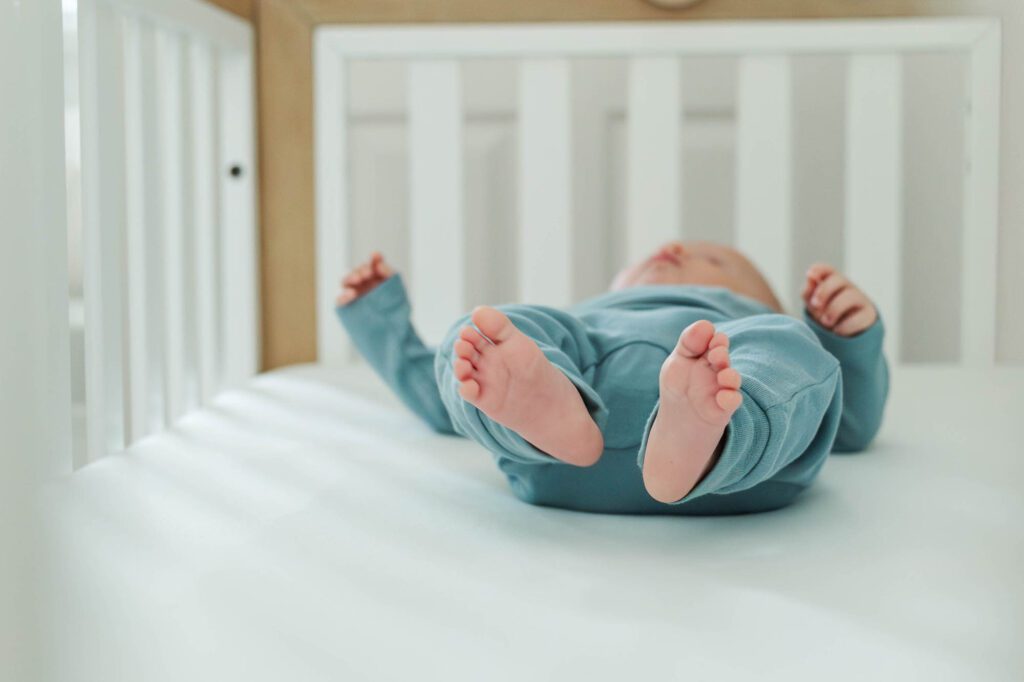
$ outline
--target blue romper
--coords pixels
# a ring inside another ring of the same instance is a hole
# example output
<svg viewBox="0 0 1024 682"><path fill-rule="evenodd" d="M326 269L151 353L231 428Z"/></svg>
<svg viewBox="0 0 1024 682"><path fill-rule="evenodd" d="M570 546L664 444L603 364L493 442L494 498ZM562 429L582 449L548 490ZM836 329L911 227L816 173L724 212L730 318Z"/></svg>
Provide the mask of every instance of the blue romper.
<svg viewBox="0 0 1024 682"><path fill-rule="evenodd" d="M711 515L765 511L785 506L814 480L830 452L862 451L878 431L888 391L888 369L882 351L883 321L853 337L840 337L818 325L804 312L804 321L775 312L761 303L719 287L679 286L646 286L606 293L563 310L535 305L498 306L577 387L604 437L605 449L597 464L583 468L560 462L461 399L452 370L453 346L460 329L470 323L468 315L456 321L438 349L427 348L412 327L409 303L401 276L396 274L356 302L338 308L338 315L360 353L410 410L439 432L472 438L491 452L517 498L532 504L603 513ZM743 402L726 427L724 447L715 465L683 499L667 505L650 498L643 485L641 469L647 437L658 409L660 368L686 326L705 318L730 337L731 364L742 376Z"/></svg>

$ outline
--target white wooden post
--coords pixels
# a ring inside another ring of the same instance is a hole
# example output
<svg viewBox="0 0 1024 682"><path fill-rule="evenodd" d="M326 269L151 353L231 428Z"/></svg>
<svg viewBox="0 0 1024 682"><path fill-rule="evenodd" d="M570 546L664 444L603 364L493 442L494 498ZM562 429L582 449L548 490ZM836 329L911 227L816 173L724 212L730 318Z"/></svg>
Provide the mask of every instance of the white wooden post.
<svg viewBox="0 0 1024 682"><path fill-rule="evenodd" d="M223 379L227 386L236 386L257 373L259 365L259 329L258 312L259 288L257 276L257 235L255 211L254 99L251 48L243 51L220 51L217 81L220 87L218 139L220 146L219 153L221 228L222 307Z"/></svg>
<svg viewBox="0 0 1024 682"><path fill-rule="evenodd" d="M6 679L36 679L40 669L37 655L50 640L37 640L40 609L52 596L39 581L41 553L39 539L46 529L38 520L37 484L47 475L71 471L71 409L66 209L65 204L62 35L60 2L1 2L0 7L0 79L3 101L0 107L0 245L0 382L0 544L4 555L0 562L0 666Z"/></svg>
<svg viewBox="0 0 1024 682"><path fill-rule="evenodd" d="M82 187L82 266L83 270L85 382L85 450L74 464L78 467L125 447L124 350L122 314L124 240L124 136L123 93L124 53L122 48L121 23L108 4L97 0L85 0L79 4L79 74Z"/></svg>
<svg viewBox="0 0 1024 682"><path fill-rule="evenodd" d="M341 278L353 264L349 251L347 155L347 68L325 41L318 39L316 46L316 88L315 93L317 186L316 191L317 235L317 324L318 358L322 363L339 366L347 363L351 356L350 343L334 313Z"/></svg>
<svg viewBox="0 0 1024 682"><path fill-rule="evenodd" d="M883 316L886 329L886 353L896 362L899 358L901 331L901 292L903 212L902 141L902 64L899 55L891 54L854 55L849 62L847 87L846 156L846 219L844 229L844 257L846 274L870 295Z"/></svg>
<svg viewBox="0 0 1024 682"><path fill-rule="evenodd" d="M184 375L186 366L185 321L185 227L184 147L183 56L180 35L171 31L161 30L156 33L156 78L159 85L156 95L158 184L160 217L159 226L162 240L156 240L162 249L163 279L162 283L163 297L158 307L163 329L163 395L164 417L167 424L172 424L183 414L185 407L185 388Z"/></svg>
<svg viewBox="0 0 1024 682"><path fill-rule="evenodd" d="M792 106L791 65L788 57L779 55L741 57L739 67L737 111L736 224L736 242L742 251L757 262L782 303L794 308L798 294L792 282Z"/></svg>
<svg viewBox="0 0 1024 682"><path fill-rule="evenodd" d="M965 132L967 166L964 181L964 207L961 278L961 358L965 364L977 367L993 365L996 358L996 310L998 253L999 143L1001 75L1001 35L999 25L994 23L982 34L969 51L967 82L968 103Z"/></svg>
<svg viewBox="0 0 1024 682"><path fill-rule="evenodd" d="M459 65L454 60L427 60L412 63L409 68L408 96L409 118L411 239L412 267L410 293L413 300L413 317L420 332L428 342L438 343L464 309L465 273L463 227L463 198L462 105Z"/></svg>
<svg viewBox="0 0 1024 682"><path fill-rule="evenodd" d="M153 377L151 372L152 332L149 325L152 277L147 275L150 244L149 226L154 216L147 174L148 160L147 151L152 148L152 141L147 132L146 84L148 76L145 67L150 61L144 43L147 37L145 28L136 18L124 17L123 21L124 59L125 192L126 220L125 245L126 297L126 366L128 370L128 387L127 442L131 443L151 433L154 419L151 403Z"/></svg>
<svg viewBox="0 0 1024 682"><path fill-rule="evenodd" d="M71 471L70 359L65 186L63 65L60 3L0 3L0 80L4 85L4 101L0 112L0 206L4 206L0 236L0 315L4 326L0 338L0 373L4 387L0 391L0 431L3 441L0 451L0 500L6 517L8 511L21 517L24 510L8 509L8 493L18 500L24 500L29 480L44 474Z"/></svg>
<svg viewBox="0 0 1024 682"><path fill-rule="evenodd" d="M209 45L195 38L188 47L189 93L189 113L191 136L192 223L195 266L195 304L197 367L201 402L206 405L218 390L221 369L220 362L219 288L220 258L218 234L218 184L216 75L213 51Z"/></svg>
<svg viewBox="0 0 1024 682"><path fill-rule="evenodd" d="M519 98L519 203L520 208L519 255L519 297L522 302L558 306L572 303L573 271L570 103L569 98L569 62L563 59L524 60L520 69Z"/></svg>
<svg viewBox="0 0 1024 682"><path fill-rule="evenodd" d="M628 145L627 158L627 252L629 261L636 261L648 255L661 243L681 238L681 159L680 132L682 121L679 58L656 56L631 59L629 67L627 126Z"/></svg>

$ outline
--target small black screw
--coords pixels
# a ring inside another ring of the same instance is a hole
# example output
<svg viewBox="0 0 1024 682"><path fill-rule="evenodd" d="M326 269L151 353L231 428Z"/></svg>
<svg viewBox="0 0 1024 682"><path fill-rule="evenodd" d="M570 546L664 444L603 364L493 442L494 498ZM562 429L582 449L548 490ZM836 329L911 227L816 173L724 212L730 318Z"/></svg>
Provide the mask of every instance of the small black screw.
<svg viewBox="0 0 1024 682"><path fill-rule="evenodd" d="M232 178L240 178L243 174L243 167L239 164L234 164L230 166L229 172Z"/></svg>

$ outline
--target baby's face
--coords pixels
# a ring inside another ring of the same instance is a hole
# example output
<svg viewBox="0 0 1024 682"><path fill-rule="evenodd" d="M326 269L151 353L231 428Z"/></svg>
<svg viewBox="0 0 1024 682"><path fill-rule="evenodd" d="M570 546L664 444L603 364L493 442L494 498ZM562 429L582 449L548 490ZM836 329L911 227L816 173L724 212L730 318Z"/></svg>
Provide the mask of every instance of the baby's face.
<svg viewBox="0 0 1024 682"><path fill-rule="evenodd" d="M735 249L710 242L684 242L674 241L664 245L645 260L627 267L616 276L611 286L612 291L638 286L661 285L693 285L725 287L739 294L755 299L776 310L781 312L781 306L764 277L750 261Z"/></svg>

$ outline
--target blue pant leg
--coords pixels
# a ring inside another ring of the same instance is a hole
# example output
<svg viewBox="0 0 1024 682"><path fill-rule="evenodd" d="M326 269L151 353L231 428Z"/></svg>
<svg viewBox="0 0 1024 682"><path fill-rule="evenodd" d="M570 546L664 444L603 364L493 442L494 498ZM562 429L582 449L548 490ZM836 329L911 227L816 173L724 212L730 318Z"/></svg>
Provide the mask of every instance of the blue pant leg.
<svg viewBox="0 0 1024 682"><path fill-rule="evenodd" d="M534 340L547 358L572 381L579 391L593 419L602 430L607 419L607 408L590 383L596 355L584 324L569 313L545 306L507 305L498 307L518 329ZM448 332L437 353L435 361L435 374L442 401L449 414L456 432L475 440L493 453L522 463L553 464L565 465L565 463L537 449L518 434L490 418L471 404L463 400L458 392L459 384L453 373L454 345L462 328L472 324L468 315L459 319Z"/></svg>
<svg viewBox="0 0 1024 682"><path fill-rule="evenodd" d="M730 336L730 363L742 376L742 404L732 417L725 433L725 445L716 464L691 492L674 504L681 504L709 494L726 495L750 489L766 481L803 488L808 486L823 466L836 436L842 410L842 382L839 364L823 347L804 322L785 315L768 314L748 317L720 324L716 327ZM649 421L639 455L641 467L650 428L657 413L656 408Z"/></svg>

